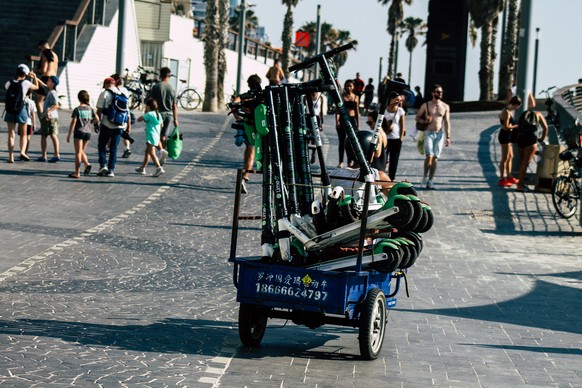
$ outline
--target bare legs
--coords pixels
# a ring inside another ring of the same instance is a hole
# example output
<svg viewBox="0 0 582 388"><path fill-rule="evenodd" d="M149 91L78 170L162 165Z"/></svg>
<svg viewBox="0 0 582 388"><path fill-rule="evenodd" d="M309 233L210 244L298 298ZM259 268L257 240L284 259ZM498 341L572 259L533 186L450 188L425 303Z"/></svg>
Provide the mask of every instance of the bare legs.
<svg viewBox="0 0 582 388"><path fill-rule="evenodd" d="M510 143L506 144L501 144L501 159L499 168L500 172L500 179L507 178L511 177L512 168L513 150L513 145Z"/></svg>
<svg viewBox="0 0 582 388"><path fill-rule="evenodd" d="M436 170L437 164L437 158L432 155L427 155L424 162L424 170L423 177L428 179L432 181Z"/></svg>
<svg viewBox="0 0 582 388"><path fill-rule="evenodd" d="M161 167L158 158L156 154L156 146L154 146L148 143L146 143L146 148L144 156L144 159L141 168L145 169L151 159L156 167Z"/></svg>
<svg viewBox="0 0 582 388"><path fill-rule="evenodd" d="M59 149L59 143L58 136L54 133L49 134L51 135L42 135L41 138L41 148L42 158L46 159L47 157L47 137L51 136L50 137L53 144L54 159L55 158L60 158Z"/></svg>
<svg viewBox="0 0 582 388"><path fill-rule="evenodd" d="M253 168L255 154L255 150L254 146L248 145L250 146L246 146L244 154L244 173L243 177L244 179L248 179L249 177L249 173Z"/></svg>
<svg viewBox="0 0 582 388"><path fill-rule="evenodd" d="M87 154L86 156L85 150L88 144L88 140L74 139L75 155L75 171L73 175L77 178L80 177L80 167L82 162L84 164L86 169L90 165L88 161Z"/></svg>
<svg viewBox="0 0 582 388"><path fill-rule="evenodd" d="M522 148L518 148L518 154L520 161L519 175L518 179L517 188L518 191L522 191L525 186L525 179L528 167L534 156L537 149L537 144L533 144L533 145Z"/></svg>

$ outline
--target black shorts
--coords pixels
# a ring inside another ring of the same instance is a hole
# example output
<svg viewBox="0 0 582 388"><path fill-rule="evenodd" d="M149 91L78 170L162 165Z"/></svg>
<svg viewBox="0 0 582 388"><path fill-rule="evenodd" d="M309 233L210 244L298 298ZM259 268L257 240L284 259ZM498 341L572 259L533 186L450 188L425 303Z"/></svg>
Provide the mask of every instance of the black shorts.
<svg viewBox="0 0 582 388"><path fill-rule="evenodd" d="M533 145L537 143L537 137L534 133L529 135L522 135L518 136L517 140L517 144L519 148L525 148Z"/></svg>
<svg viewBox="0 0 582 388"><path fill-rule="evenodd" d="M508 144L513 142L512 139L514 131L500 129L499 133L498 138L499 143L503 145Z"/></svg>
<svg viewBox="0 0 582 388"><path fill-rule="evenodd" d="M38 95L46 96L47 94L47 88L43 87L39 85L39 88L34 92ZM47 76L41 76L40 79L42 82L46 84L48 80L51 77Z"/></svg>
<svg viewBox="0 0 582 388"><path fill-rule="evenodd" d="M74 132L74 139L89 141L91 137L91 133L78 132Z"/></svg>

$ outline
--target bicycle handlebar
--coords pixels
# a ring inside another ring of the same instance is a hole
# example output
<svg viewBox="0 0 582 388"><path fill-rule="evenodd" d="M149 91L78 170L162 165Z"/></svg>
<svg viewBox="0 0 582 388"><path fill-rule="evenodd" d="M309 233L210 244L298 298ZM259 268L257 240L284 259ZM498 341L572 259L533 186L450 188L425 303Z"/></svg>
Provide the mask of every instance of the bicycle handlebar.
<svg viewBox="0 0 582 388"><path fill-rule="evenodd" d="M301 63L292 66L287 69L291 72L294 72L303 69L311 67L315 63L319 62L320 58L324 57L326 58L330 58L340 53L349 49L353 48L353 43L348 43L348 44L335 48L324 53L320 54L308 59Z"/></svg>

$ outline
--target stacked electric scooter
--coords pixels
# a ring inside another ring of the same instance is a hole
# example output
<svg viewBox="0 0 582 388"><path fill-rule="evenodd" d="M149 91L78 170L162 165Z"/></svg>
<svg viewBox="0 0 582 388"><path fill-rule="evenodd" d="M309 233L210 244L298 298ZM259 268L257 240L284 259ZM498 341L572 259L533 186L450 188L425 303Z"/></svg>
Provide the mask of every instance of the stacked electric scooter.
<svg viewBox="0 0 582 388"><path fill-rule="evenodd" d="M229 105L244 119L247 136L255 141L258 169L262 174L262 230L261 234L262 260L270 264L278 264L327 271L342 271L356 268L388 273L414 265L423 248L422 234L433 226L433 214L429 205L421 201L412 185L407 182L393 183L388 193L382 192L380 186L387 187L387 182L379 182L370 162L377 143L384 112L380 110L371 141L361 145L361 135L352 127L342 101L340 88L327 61L340 52L349 49L352 45L346 45L317 56L291 67L289 71L297 71L318 64L321 75L320 79L302 83L271 86L242 95L240 101ZM336 106L347 134L348 144L360 169L350 188L334 185L335 180L345 181L350 178L336 177L326 166L318 124L313 107L313 92L325 92ZM319 174L313 174L309 156L309 142L315 143L319 166ZM386 96L392 91L403 91L406 85L388 80ZM236 239L231 246L231 257L235 257ZM242 181L242 173L238 173L238 186ZM379 105L385 110L386 100Z"/></svg>

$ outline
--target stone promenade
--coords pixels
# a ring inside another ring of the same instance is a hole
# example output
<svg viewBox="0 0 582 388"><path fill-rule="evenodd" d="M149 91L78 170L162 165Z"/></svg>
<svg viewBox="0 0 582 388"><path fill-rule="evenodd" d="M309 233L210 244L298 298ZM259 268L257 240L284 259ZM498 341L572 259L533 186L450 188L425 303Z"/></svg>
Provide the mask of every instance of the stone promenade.
<svg viewBox="0 0 582 388"><path fill-rule="evenodd" d="M229 255L236 168L241 166L242 150L234 145L229 115L196 113L180 115L185 141L183 156L165 166L167 173L157 178L134 173L144 154L144 127L134 127L135 144L130 159L120 159L113 178L90 176L75 180L66 177L73 169L73 148L65 140L70 112L61 111L62 162L52 164L35 162L6 164L6 127L0 131L0 384L10 386L279 387L416 387L437 386L470 387L582 387L582 229L577 216L565 221L554 214L550 194L514 191L497 186L497 168L500 152L497 142L498 119L495 112L452 114L452 145L444 150L437 173L436 191L419 190L421 198L432 206L436 219L433 229L424 235L425 250L409 273L409 299L402 291L390 318L381 355L376 361L360 361L356 329L327 325L313 331L281 320L271 320L260 349L241 348L237 330L238 307ZM403 148L397 178L420 182L422 159L409 137ZM242 221L238 251L241 256L258 254L260 225L255 221ZM243 200L244 214L260 214L260 178L255 175ZM325 151L331 167L337 164L337 135L329 123L324 130ZM30 158L39 157L39 136L33 136ZM96 169L96 135L87 150Z"/></svg>

